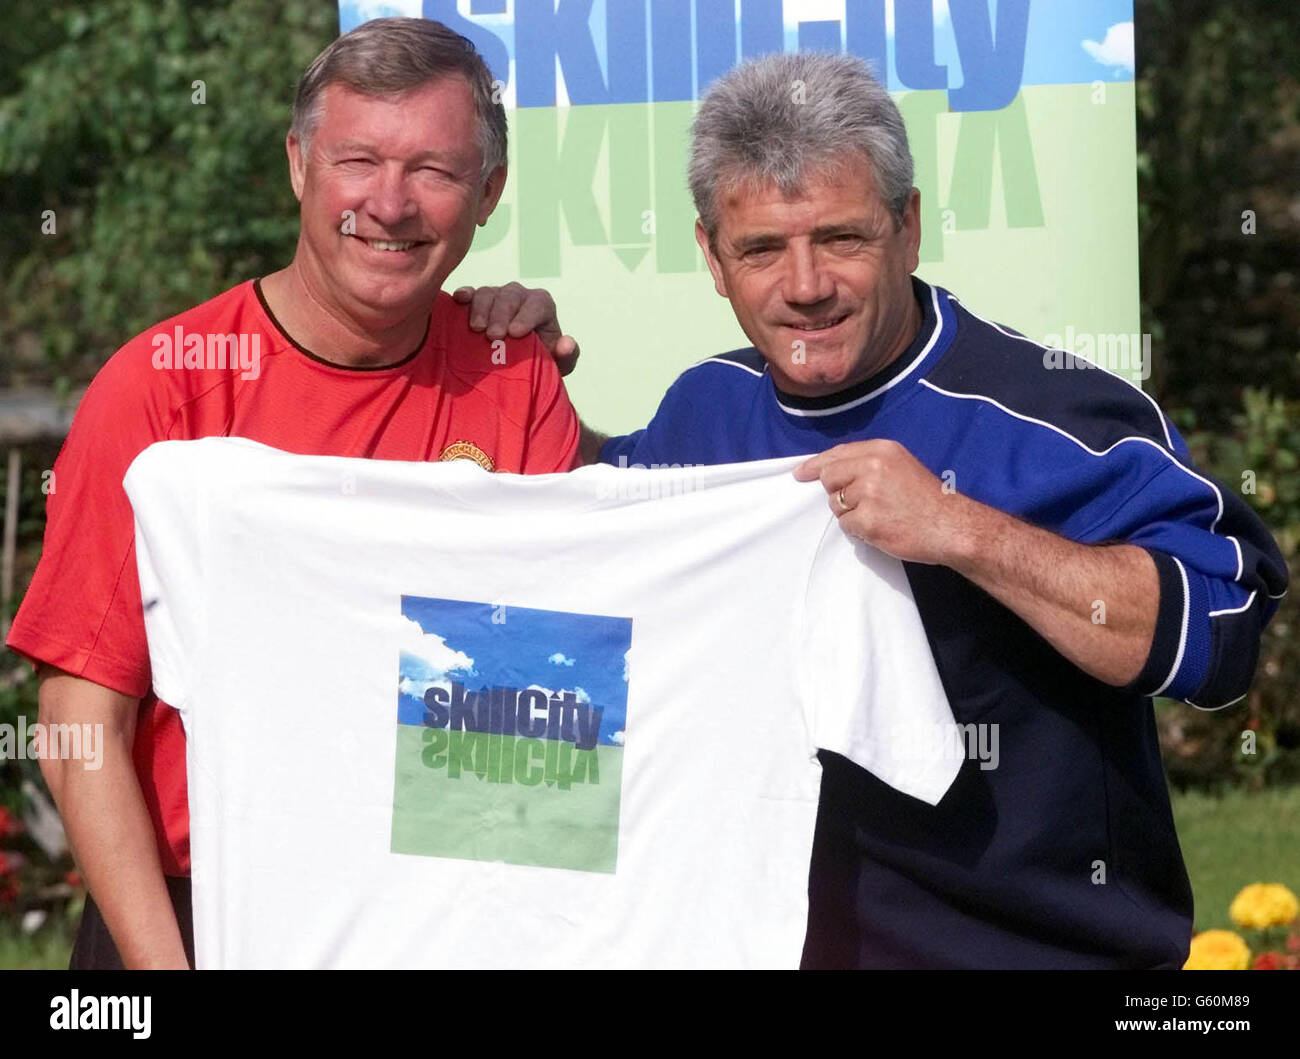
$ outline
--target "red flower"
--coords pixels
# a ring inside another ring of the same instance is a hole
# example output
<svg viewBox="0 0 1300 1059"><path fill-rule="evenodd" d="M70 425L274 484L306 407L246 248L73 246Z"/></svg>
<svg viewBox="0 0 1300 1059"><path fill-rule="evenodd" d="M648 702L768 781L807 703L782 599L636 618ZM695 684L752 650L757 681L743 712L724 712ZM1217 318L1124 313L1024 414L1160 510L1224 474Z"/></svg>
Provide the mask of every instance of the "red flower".
<svg viewBox="0 0 1300 1059"><path fill-rule="evenodd" d="M15 869L16 865L11 865L4 852L0 850L0 879L7 877L11 871Z"/></svg>
<svg viewBox="0 0 1300 1059"><path fill-rule="evenodd" d="M1300 953L1300 932L1292 932L1289 936L1286 942L1286 947L1289 953Z"/></svg>
<svg viewBox="0 0 1300 1059"><path fill-rule="evenodd" d="M19 893L19 888L14 878L8 874L0 878L0 905L10 904L15 901Z"/></svg>
<svg viewBox="0 0 1300 1059"><path fill-rule="evenodd" d="M83 881L79 874L76 870L71 870L65 874L64 879L65 883L73 887L79 888L84 885Z"/></svg>
<svg viewBox="0 0 1300 1059"><path fill-rule="evenodd" d="M1269 951L1261 953L1257 956L1252 966L1253 970L1276 970L1285 969L1286 960L1280 953Z"/></svg>
<svg viewBox="0 0 1300 1059"><path fill-rule="evenodd" d="M10 835L16 835L20 833L22 829L21 825L6 808L0 806L0 839Z"/></svg>

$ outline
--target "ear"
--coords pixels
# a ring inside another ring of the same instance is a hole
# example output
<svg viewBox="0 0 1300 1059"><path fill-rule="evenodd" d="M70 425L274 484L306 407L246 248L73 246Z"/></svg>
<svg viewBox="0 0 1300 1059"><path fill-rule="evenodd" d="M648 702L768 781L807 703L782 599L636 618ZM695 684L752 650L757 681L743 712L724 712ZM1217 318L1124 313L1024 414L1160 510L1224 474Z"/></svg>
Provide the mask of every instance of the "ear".
<svg viewBox="0 0 1300 1059"><path fill-rule="evenodd" d="M286 138L286 151L288 158L291 183L296 198L301 202L305 183L305 169L306 161L297 136L291 131Z"/></svg>
<svg viewBox="0 0 1300 1059"><path fill-rule="evenodd" d="M711 245L706 231L701 221L697 218L695 229L695 236L698 244L703 252L710 271L714 279L716 292L724 298L729 297L726 287L725 278L721 263L715 254Z"/></svg>
<svg viewBox="0 0 1300 1059"><path fill-rule="evenodd" d="M503 164L492 171L487 178L480 201L476 221L477 226L484 226L495 209L502 194L507 175L507 167Z"/></svg>
<svg viewBox="0 0 1300 1059"><path fill-rule="evenodd" d="M903 214L901 234L905 237L905 250L909 273L915 271L919 266L919 247L921 238L920 197L919 189L913 187Z"/></svg>

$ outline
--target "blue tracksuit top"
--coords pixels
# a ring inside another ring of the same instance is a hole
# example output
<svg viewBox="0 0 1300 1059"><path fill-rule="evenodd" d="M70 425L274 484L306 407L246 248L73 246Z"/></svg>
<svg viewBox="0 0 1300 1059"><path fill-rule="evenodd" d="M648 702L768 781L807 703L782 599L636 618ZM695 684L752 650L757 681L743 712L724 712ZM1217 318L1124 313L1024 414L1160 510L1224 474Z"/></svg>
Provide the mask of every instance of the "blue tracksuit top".
<svg viewBox="0 0 1300 1059"><path fill-rule="evenodd" d="M809 884L810 905L805 967L1178 967L1186 958L1192 923L1192 896L1173 824L1149 696L1169 696L1211 710L1244 697L1257 661L1259 635L1286 589L1286 565L1269 532L1238 495L1194 469L1183 440L1152 399L1127 381L974 315L946 290L913 280L925 319L912 345L878 375L835 395L808 399L778 392L761 355L752 347L712 357L686 370L671 386L647 428L607 442L600 459L613 464L714 464L818 453L838 443L892 438L965 495L1079 543L1125 542L1148 549L1159 571L1160 601L1153 647L1141 675L1126 689L1107 686L1070 664L1009 609L947 567L904 564L957 723L998 725L999 761L995 769L970 759L936 808L903 795L839 756L822 751L823 778Z"/></svg>

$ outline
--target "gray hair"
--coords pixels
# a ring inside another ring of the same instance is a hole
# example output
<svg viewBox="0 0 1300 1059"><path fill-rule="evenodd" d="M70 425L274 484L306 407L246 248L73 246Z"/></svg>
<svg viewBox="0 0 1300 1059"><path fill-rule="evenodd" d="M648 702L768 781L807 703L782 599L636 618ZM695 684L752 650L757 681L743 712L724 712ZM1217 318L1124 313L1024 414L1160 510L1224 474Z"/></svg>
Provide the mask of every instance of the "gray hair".
<svg viewBox="0 0 1300 1059"><path fill-rule="evenodd" d="M306 151L321 118L323 88L337 82L368 96L394 96L442 78L461 76L471 89L478 121L478 137L482 160L481 180L507 160L507 121L491 72L471 42L435 20L393 17L370 20L336 39L318 55L299 80L294 106L291 130Z"/></svg>
<svg viewBox="0 0 1300 1059"><path fill-rule="evenodd" d="M704 95L692 127L689 181L697 212L711 243L717 235L719 189L773 181L784 193L798 192L811 169L839 167L855 154L869 161L878 190L899 228L912 189L913 163L902 118L895 103L864 61L850 55L806 52L769 55L741 64L715 81Z"/></svg>

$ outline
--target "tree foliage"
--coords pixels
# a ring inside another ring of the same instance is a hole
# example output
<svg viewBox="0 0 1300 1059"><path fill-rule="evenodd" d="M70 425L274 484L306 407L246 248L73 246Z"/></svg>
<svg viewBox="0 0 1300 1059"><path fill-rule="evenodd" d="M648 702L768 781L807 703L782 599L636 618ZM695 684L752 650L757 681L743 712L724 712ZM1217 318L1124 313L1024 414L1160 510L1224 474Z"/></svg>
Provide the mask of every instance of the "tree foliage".
<svg viewBox="0 0 1300 1059"><path fill-rule="evenodd" d="M0 385L82 383L130 336L237 283L283 266L292 255L298 223L283 147L296 77L337 32L337 6L327 0L7 0L0 56ZM1300 42L1291 5L1269 0L1136 0L1141 279L1145 329L1155 336L1154 393L1189 438L1201 463L1233 489L1252 471L1256 492L1244 494L1277 534L1296 576L1300 535L1300 207ZM1208 715L1173 705L1160 713L1168 760L1175 779L1199 782L1241 778L1253 783L1300 774L1300 615L1292 592L1264 639L1258 676L1246 705ZM39 550L39 518L19 527L26 573ZM31 688L9 683L0 694L0 709L28 709ZM1249 720L1265 753L1241 754L1241 731ZM43 211L53 211L54 232L42 232Z"/></svg>
<svg viewBox="0 0 1300 1059"><path fill-rule="evenodd" d="M1300 244L1300 207L1295 178L1300 171L1300 43L1293 6L1270 0L1136 0L1141 285L1146 321L1158 351L1152 381L1155 395L1165 406L1180 410L1183 427L1230 429L1247 385L1294 396L1300 393L1300 274L1296 255Z"/></svg>
<svg viewBox="0 0 1300 1059"><path fill-rule="evenodd" d="M0 82L0 237L6 309L0 319L0 348L6 349L0 383L86 380L113 350L146 326L213 296L231 285L287 263L296 241L297 209L288 180L284 146L296 77L337 32L337 7L319 0L227 0L211 4L181 0L98 0L92 5L64 0L21 0L7 12Z"/></svg>
<svg viewBox="0 0 1300 1059"><path fill-rule="evenodd" d="M1269 0L1137 0L1138 114L1141 275L1145 324L1159 353L1153 371L1154 392L1187 435L1198 462L1248 501L1272 529L1289 563L1293 585L1300 574L1300 258L1300 199L1295 178L1300 171L1300 41L1292 6ZM1245 705L1210 714L1177 704L1161 711L1161 728L1167 766L1175 783L1213 784L1300 781L1300 592L1293 588L1263 638L1256 679Z"/></svg>

